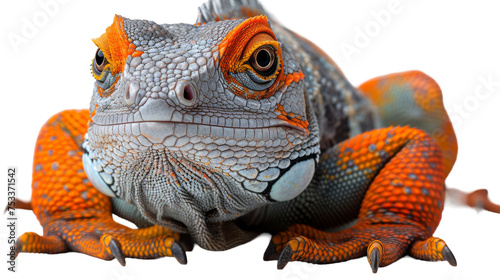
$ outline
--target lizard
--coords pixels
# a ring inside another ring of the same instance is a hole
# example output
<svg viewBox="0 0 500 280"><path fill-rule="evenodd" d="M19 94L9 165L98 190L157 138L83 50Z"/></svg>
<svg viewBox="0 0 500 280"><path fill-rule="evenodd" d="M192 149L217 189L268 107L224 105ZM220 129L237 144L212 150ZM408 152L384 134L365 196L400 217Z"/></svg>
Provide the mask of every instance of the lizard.
<svg viewBox="0 0 500 280"><path fill-rule="evenodd" d="M265 260L278 260L278 268L282 268L290 261L333 263L366 256L374 272L407 254L423 260L445 260L456 266L456 260L444 240L431 236L440 221L445 191L444 179L451 169L457 154L456 138L442 102L441 90L435 81L421 72L413 71L376 78L356 88L351 85L333 61L313 43L280 25L255 1L211 1L200 7L196 24L161 24L116 16L112 25L94 42L98 47L90 69L96 80L89 110L67 110L55 115L41 129L35 149L31 203L23 208L32 208L44 229L44 236L28 232L17 239L16 252L55 253L75 251L104 259L116 259L123 265L126 257L147 258L173 256L181 263L187 263L185 251L191 250L194 243L208 250L225 250L247 242L264 232L272 233L273 237L264 255ZM112 221L112 212L134 222L139 229L132 229Z"/></svg>

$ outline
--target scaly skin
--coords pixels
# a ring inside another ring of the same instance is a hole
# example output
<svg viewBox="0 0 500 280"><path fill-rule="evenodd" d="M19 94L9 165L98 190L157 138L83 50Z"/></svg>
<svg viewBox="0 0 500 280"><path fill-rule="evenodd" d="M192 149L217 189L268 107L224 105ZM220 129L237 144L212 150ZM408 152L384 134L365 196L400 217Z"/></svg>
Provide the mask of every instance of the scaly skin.
<svg viewBox="0 0 500 280"><path fill-rule="evenodd" d="M245 4L220 0L202 5L196 24L160 24L116 16L112 25L94 42L98 48L92 64L92 72L96 82L88 111L65 111L56 115L42 128L35 150L32 207L44 229L44 237L29 232L18 238L17 251L54 253L76 251L104 259L117 258L123 265L125 257L146 258L174 256L182 263L186 263L185 252L193 246L182 242L187 235L198 245L209 250L225 250L249 241L262 232L274 234L264 259L277 259L279 269L291 261L330 263L348 260L366 255L374 272L407 254L428 261L446 260L456 266L454 256L444 241L432 236L440 221L445 191L444 181L455 161L457 150L455 134L443 106L441 92L435 81L421 72L413 71L376 78L355 89L345 78L333 61L311 42L279 25L254 0ZM130 229L114 222L111 217L112 212L131 221L140 229Z"/></svg>
<svg viewBox="0 0 500 280"><path fill-rule="evenodd" d="M32 232L26 233L20 236L16 244L16 252L51 253L60 253L70 251L78 251L107 260L117 258L121 264L125 264L125 257L144 258L155 258L174 255L182 263L186 263L184 252L177 242L180 238L179 234L173 232L167 228L155 225L147 228L134 230L117 223L112 219L111 204L110 199L95 189L87 178L84 171L81 158L83 153L81 146L87 127L89 110L67 110L54 116L42 127L35 148L31 206L44 229L44 237Z"/></svg>
<svg viewBox="0 0 500 280"><path fill-rule="evenodd" d="M444 180L443 163L440 150L431 137L419 130L406 127L390 127L358 135L338 145L333 153L324 154L319 162L327 162L332 155L337 159L336 168L328 165L322 170L317 170L321 175L319 180L348 181L359 175L351 175L354 171L346 171L351 160L366 179L371 182L361 205L356 225L346 230L335 233L322 232L307 226L295 226L274 236L265 256L266 259L279 259L278 267L283 268L289 260L299 260L320 263L333 263L359 257L367 254L371 263L377 261L374 271L380 266L385 266L395 261L406 254L408 249L410 255L421 259L444 260L443 254L449 254L446 244L442 245L437 254L433 254L431 245L423 251L421 242L427 242L434 239L431 235L439 224L444 200ZM446 258L452 265L457 264L450 254ZM378 255L372 256L372 250L378 250Z"/></svg>

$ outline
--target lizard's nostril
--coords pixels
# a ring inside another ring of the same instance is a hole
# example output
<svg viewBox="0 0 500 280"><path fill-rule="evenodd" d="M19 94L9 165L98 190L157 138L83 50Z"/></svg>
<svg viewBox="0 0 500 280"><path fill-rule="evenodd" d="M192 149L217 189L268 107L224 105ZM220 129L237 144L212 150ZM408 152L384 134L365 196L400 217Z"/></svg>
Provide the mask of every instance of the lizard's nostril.
<svg viewBox="0 0 500 280"><path fill-rule="evenodd" d="M196 90L190 83L185 81L181 81L178 85L176 89L177 98L181 104L185 105L186 106L193 106L196 102L197 98L197 94Z"/></svg>
<svg viewBox="0 0 500 280"><path fill-rule="evenodd" d="M138 98L137 97L140 87L138 82L134 81L132 81L126 85L125 93L124 97L126 104L130 106L131 105L135 104L137 98L140 100L141 96Z"/></svg>
<svg viewBox="0 0 500 280"><path fill-rule="evenodd" d="M184 89L184 93L183 95L184 99L189 100L187 101L192 101L194 99L194 95L192 91L190 86L189 85L185 85L187 86Z"/></svg>

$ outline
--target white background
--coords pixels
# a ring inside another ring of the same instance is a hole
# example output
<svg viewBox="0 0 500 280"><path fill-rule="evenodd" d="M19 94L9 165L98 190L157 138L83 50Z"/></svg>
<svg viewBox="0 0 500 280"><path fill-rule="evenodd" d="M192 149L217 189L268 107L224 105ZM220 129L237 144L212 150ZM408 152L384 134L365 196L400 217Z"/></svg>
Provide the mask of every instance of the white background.
<svg viewBox="0 0 500 280"><path fill-rule="evenodd" d="M262 1L267 10L286 26L310 39L331 55L353 84L357 85L375 76L412 69L422 70L437 80L444 92L445 104L453 117L460 148L458 160L447 182L449 186L468 191L479 188L488 188L493 199L500 203L500 191L498 179L500 100L500 85L496 84L487 91L481 84L481 79L500 81L500 5L495 1L422 1L399 0L330 1ZM29 199L33 150L39 127L53 114L66 108L87 108L91 93L93 80L90 73L90 64L96 48L90 39L101 35L111 23L115 13L131 18L151 19L159 23L195 22L197 15L196 7L204 1L69 1L59 3L49 14L39 5L49 0L3 2L0 14L1 77L0 160L0 206L6 203L6 180L7 166L18 166L18 193L20 198ZM400 279L500 279L500 216L471 209L453 207L446 204L442 222L434 235L445 239L458 260L458 268L443 262L429 263L407 257L373 275L365 258L337 264L323 266L291 263L282 271L276 270L276 262L263 262L262 257L270 236L262 236L250 243L225 252L209 252L198 247L188 254L188 266L181 266L172 258L153 260L127 259L127 266L123 269L116 260L109 262L74 253L54 255L21 254L18 259L16 275L8 272L6 262L0 261L0 279L27 279L51 277L55 279L167 279L203 277L225 279ZM18 210L18 232L34 231L41 234L43 230L31 212ZM0 230L0 260L6 260L7 238L6 220L2 219ZM374 15L387 8L392 1L398 7L383 24L376 23ZM358 53L347 57L340 47L346 43L358 48ZM358 30L371 34L364 42L356 41ZM35 23L36 30L23 34L28 22ZM477 88L482 93L480 101L475 94ZM18 35L17 45L10 39ZM460 114L456 109L462 106L464 111Z"/></svg>

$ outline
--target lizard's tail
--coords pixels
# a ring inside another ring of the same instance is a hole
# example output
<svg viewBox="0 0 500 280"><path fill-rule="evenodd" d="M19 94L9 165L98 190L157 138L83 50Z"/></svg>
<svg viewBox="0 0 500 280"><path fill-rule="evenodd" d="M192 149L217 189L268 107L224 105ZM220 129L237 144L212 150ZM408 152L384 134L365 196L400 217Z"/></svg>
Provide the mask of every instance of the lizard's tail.
<svg viewBox="0 0 500 280"><path fill-rule="evenodd" d="M391 74L375 78L362 84L359 89L365 96L371 100L376 107L381 118L383 126L396 125L407 125L421 129L432 135L442 150L446 177L451 170L456 160L458 148L455 133L452 124L443 104L442 93L440 88L436 82L430 77L419 71L410 71L406 72Z"/></svg>
<svg viewBox="0 0 500 280"><path fill-rule="evenodd" d="M489 200L488 195L488 191L485 189L481 189L468 193L462 191L457 189L451 188L447 188L447 197L451 202L453 204L464 205L478 209L483 209L492 212L500 214L500 205L494 203Z"/></svg>
<svg viewBox="0 0 500 280"><path fill-rule="evenodd" d="M18 199L16 199L12 205L13 206L8 205L5 207L4 212L5 213L11 208L17 209L32 210L32 208L31 201L26 202L22 200Z"/></svg>

